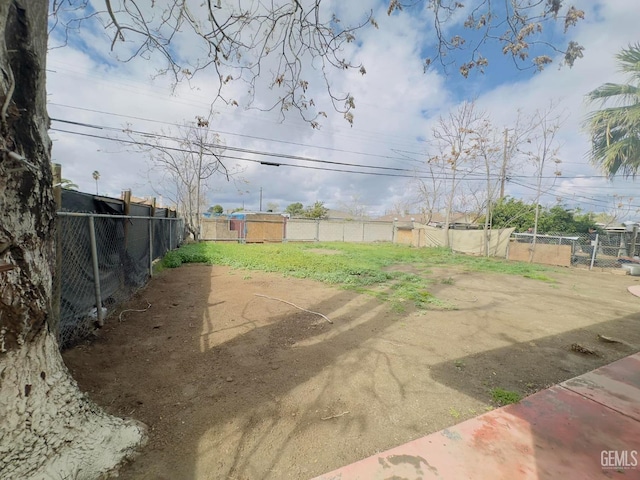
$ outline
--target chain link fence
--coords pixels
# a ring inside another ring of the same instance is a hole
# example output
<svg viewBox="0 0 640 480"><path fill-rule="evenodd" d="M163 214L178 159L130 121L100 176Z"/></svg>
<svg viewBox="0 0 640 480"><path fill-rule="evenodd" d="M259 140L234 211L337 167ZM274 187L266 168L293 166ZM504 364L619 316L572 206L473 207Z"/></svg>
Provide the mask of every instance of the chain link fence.
<svg viewBox="0 0 640 480"><path fill-rule="evenodd" d="M509 259L522 260L514 255L522 244L528 244L525 256L528 256L532 248L534 249L534 263L540 263L587 268L620 268L626 264L635 262L634 258L639 252L636 243L638 239L637 233L620 231L610 232L606 231L597 233L561 234L536 235L535 246L533 248L533 233L513 233Z"/></svg>
<svg viewBox="0 0 640 480"><path fill-rule="evenodd" d="M128 299L147 282L152 274L153 261L162 257L167 251L177 248L184 240L184 224L182 219L64 212L59 212L57 217L59 237L58 268L54 280L60 296L60 310L58 332L60 348L67 348L90 335L120 304Z"/></svg>

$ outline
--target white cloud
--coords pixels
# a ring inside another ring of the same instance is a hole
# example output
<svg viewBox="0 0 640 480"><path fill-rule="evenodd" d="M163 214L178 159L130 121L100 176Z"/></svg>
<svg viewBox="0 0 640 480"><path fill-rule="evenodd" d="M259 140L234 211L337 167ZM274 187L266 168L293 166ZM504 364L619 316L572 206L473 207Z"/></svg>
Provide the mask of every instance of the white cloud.
<svg viewBox="0 0 640 480"><path fill-rule="evenodd" d="M341 116L330 111L320 130L313 130L292 111L283 122L277 113L216 104L211 127L220 131L227 145L256 150L309 157L321 160L412 169L426 145L417 139L428 137L432 120L462 100L459 91L452 90L447 78L433 71L423 75L421 49L429 32L423 17L407 15L386 16L385 7L376 2L335 2L326 4L339 7L341 17L352 23L359 21L367 8L372 8L381 28L364 30L345 55L360 60L368 71L364 77L357 72L333 73L329 79L337 92L349 92L356 98L355 122L352 128ZM588 110L583 95L606 81L620 81L613 56L620 48L636 41L640 3L621 0L602 2L588 11L587 19L577 27L577 40L586 47L584 59L577 61L573 69L549 67L542 73L520 76L518 82L504 84L478 97L479 106L489 111L497 125L510 126L518 108L528 112L559 98L570 115L561 131L562 176L547 198L561 195L588 204L584 197L594 197L593 210L618 192L632 193L635 185L617 180L614 184L592 177L601 174L587 163L588 139L579 126ZM149 79L161 64L153 60L138 59L113 67L79 49L80 42L51 52L49 58L49 110L52 117L91 124L122 128L127 121L137 130L153 132L167 126L160 122L179 123L206 112L217 85L214 75L203 72L191 85L180 84L172 95L170 78ZM382 214L394 204L412 198L407 179L241 163L245 169L242 178L248 182L238 185L219 179L210 191L210 201L231 208L243 205L257 209L260 187L263 191L263 206L272 201L283 207L295 201L309 204L320 199L334 209L358 196L372 214ZM96 187L90 173L99 169L101 193L117 195L122 189L133 188L135 195L153 195L153 190L147 183L147 163L144 157L114 142L54 132L53 158L63 165L63 175L79 184L81 189L92 193ZM107 36L94 31L84 34L95 50L110 48ZM307 96L319 99L327 98L321 79L310 74L311 87ZM246 85L232 81L228 91L230 98L246 99ZM55 123L54 127L104 136L105 131ZM259 106L277 98L278 92L262 86ZM158 123L68 108L63 105L153 120ZM509 193L531 199L531 191L510 184ZM280 162L348 169L362 168L316 164L280 158ZM269 78L269 62L262 71ZM250 155L254 159L277 160ZM403 157L397 151L410 152Z"/></svg>

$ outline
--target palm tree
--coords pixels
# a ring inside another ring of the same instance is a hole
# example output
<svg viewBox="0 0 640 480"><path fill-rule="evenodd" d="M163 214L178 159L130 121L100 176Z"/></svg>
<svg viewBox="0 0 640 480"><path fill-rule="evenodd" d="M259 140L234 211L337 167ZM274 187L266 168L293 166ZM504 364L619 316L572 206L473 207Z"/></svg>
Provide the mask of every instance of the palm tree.
<svg viewBox="0 0 640 480"><path fill-rule="evenodd" d="M98 181L100 177L100 175L99 171L95 170L94 172L93 170L92 176L96 183L96 195L100 194L99 193L98 188Z"/></svg>
<svg viewBox="0 0 640 480"><path fill-rule="evenodd" d="M600 166L608 176L613 176L619 172L626 176L635 176L640 168L640 42L620 51L616 56L620 71L628 75L630 83L626 84L605 83L587 95L588 101L592 103L599 102L603 106L609 101L617 104L593 112L587 117L586 126L592 138L592 148L590 156L593 163Z"/></svg>
<svg viewBox="0 0 640 480"><path fill-rule="evenodd" d="M60 185L63 189L76 190L79 188L77 184L75 184L72 180L64 178L62 178L61 181Z"/></svg>

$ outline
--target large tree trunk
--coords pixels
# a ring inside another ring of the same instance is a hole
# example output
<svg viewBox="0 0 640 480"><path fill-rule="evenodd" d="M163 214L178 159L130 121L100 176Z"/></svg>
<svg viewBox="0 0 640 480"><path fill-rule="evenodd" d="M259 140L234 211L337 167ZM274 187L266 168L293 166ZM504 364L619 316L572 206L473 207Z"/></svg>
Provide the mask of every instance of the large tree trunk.
<svg viewBox="0 0 640 480"><path fill-rule="evenodd" d="M49 323L52 319L52 274L54 263L54 240L55 218L50 161L50 141L47 134L49 120L46 111L45 68L48 0L0 0L0 478L94 478L117 467L145 439L145 427L136 422L111 417L93 404L81 393L62 361L54 332L50 332Z"/></svg>

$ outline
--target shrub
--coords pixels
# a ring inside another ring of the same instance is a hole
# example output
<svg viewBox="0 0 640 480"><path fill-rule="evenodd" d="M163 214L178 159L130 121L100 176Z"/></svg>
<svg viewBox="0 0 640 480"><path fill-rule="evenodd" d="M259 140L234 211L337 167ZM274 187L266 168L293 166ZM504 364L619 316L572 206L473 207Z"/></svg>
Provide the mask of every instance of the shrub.
<svg viewBox="0 0 640 480"><path fill-rule="evenodd" d="M170 251L163 257L162 262L163 266L167 268L175 268L179 267L183 263L182 256L179 251Z"/></svg>

